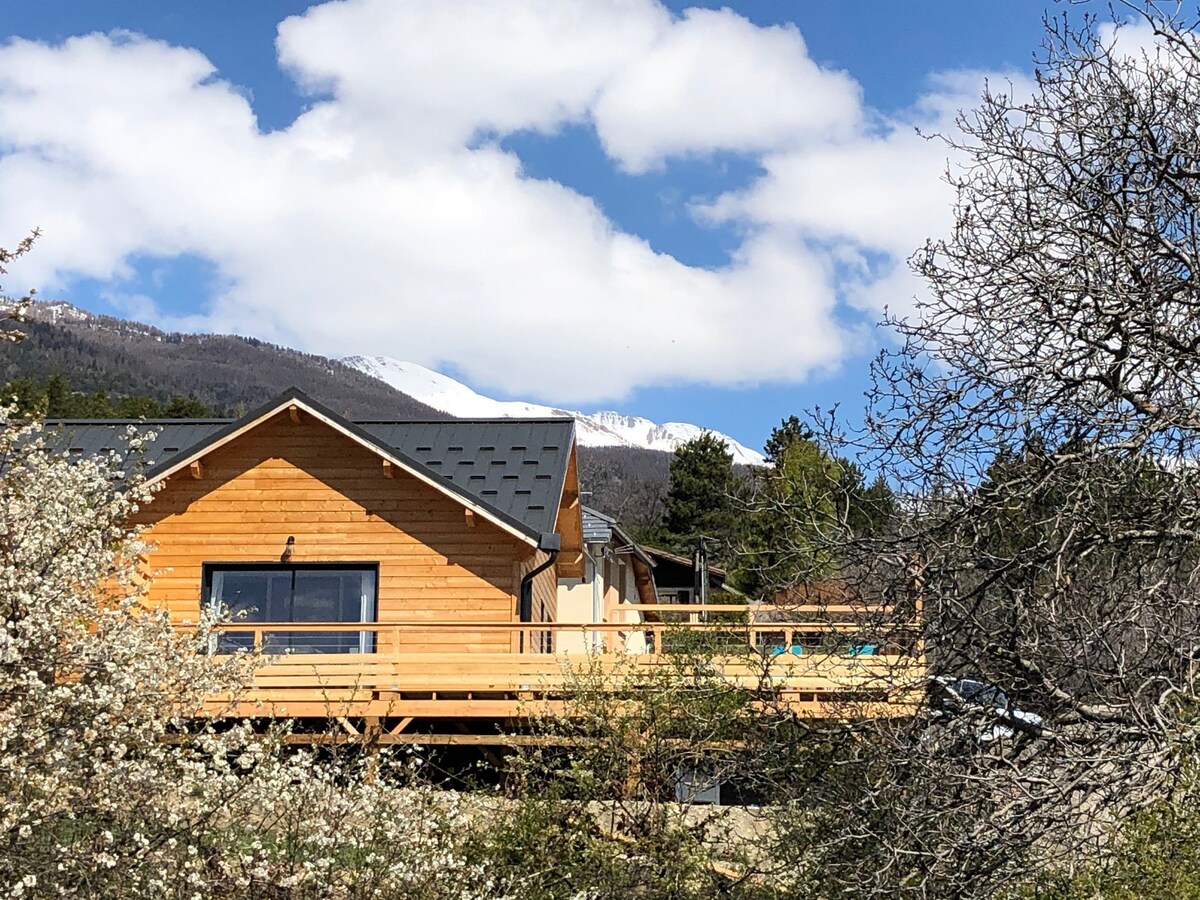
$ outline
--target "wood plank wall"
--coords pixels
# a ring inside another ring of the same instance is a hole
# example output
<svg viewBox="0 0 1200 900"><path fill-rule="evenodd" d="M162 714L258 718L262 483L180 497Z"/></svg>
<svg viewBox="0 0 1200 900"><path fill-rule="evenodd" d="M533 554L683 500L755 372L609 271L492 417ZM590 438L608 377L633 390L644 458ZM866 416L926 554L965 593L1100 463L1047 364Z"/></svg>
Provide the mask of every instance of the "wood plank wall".
<svg viewBox="0 0 1200 900"><path fill-rule="evenodd" d="M532 586L532 621L537 622L550 622L558 620L557 604L558 598L558 575L556 566L552 566L535 576ZM544 551L536 551L535 555L519 567L518 590L520 578L542 564L550 555ZM542 648L534 645L536 649L553 650L555 638L554 632L544 632L544 639L546 643Z"/></svg>
<svg viewBox="0 0 1200 900"><path fill-rule="evenodd" d="M448 620L505 622L517 620L518 572L532 563L533 548L476 515L470 524L461 505L400 470L387 479L380 458L322 423L303 415L297 425L284 412L203 458L198 480L186 470L174 475L139 516L146 539L158 545L148 559L153 578L149 599L166 605L175 621L196 620L202 606L202 564L225 562L279 562L289 536L296 537L291 562L362 562L379 564L378 621ZM508 650L511 642L507 632L407 632L403 642L430 651ZM379 652L398 649L383 635Z"/></svg>

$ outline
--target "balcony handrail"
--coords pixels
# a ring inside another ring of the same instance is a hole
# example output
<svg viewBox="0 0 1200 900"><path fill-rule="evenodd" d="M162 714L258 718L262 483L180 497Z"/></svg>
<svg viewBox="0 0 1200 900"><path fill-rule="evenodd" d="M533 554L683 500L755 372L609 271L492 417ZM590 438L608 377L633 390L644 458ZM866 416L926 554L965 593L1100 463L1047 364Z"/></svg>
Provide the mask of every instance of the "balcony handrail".
<svg viewBox="0 0 1200 900"><path fill-rule="evenodd" d="M823 604L777 605L765 603L739 604L672 604L623 602L610 608L617 610L693 613L698 612L720 612L732 614L742 613L753 614L774 611L786 612L790 614L803 613L889 613L895 610L895 606L891 604Z"/></svg>
<svg viewBox="0 0 1200 900"><path fill-rule="evenodd" d="M416 652L455 656L491 653L526 656L558 653L551 635L573 632L601 636L604 645L593 650L607 656L620 651L630 635L646 635L646 647L629 650L636 655L659 657L682 648L670 645L671 636L685 633L726 634L736 642L717 651L717 655L735 657L749 652L803 656L807 658L849 656L897 659L922 655L919 638L910 624L867 630L853 624L687 622L676 624L657 622L622 623L424 621L395 622L221 622L212 624L211 652L218 652L220 634L249 638L246 649L265 650L272 644L271 635L336 634L375 634L374 644L362 643L360 650L344 649L326 651L338 657L343 654L398 657ZM501 635L501 642L494 650L478 649L467 651L445 646L423 651L405 642L405 634L417 636L418 641L438 632L453 635ZM180 622L178 629L195 632L198 624ZM834 645L813 638L836 638ZM509 649L504 648L503 635L510 636ZM297 648L299 655L306 655L305 649Z"/></svg>
<svg viewBox="0 0 1200 900"><path fill-rule="evenodd" d="M671 623L649 622L510 622L455 620L409 620L382 622L290 622L226 621L210 624L212 630L241 632L256 630L275 632L340 632L427 631L432 630L459 631L590 631L623 633L633 631L672 630L719 631L752 631L756 633L779 633L793 631L809 633L822 631L852 633L862 629L858 623L796 622L765 622L747 623L725 622L687 622ZM889 630L911 630L917 623L896 623L888 626ZM185 622L174 626L181 630L194 631L199 627L197 623Z"/></svg>

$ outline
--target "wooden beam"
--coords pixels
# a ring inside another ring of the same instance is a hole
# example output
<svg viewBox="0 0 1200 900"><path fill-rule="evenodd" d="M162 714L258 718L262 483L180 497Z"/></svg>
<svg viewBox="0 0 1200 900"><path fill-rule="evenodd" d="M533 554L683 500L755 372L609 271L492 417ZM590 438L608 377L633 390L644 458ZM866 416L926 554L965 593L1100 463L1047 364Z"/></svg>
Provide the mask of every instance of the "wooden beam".
<svg viewBox="0 0 1200 900"><path fill-rule="evenodd" d="M481 751L489 763L498 771L504 768L503 759L491 749L490 745L485 744L479 745ZM470 732L465 723L457 722L457 729L465 736L475 737Z"/></svg>
<svg viewBox="0 0 1200 900"><path fill-rule="evenodd" d="M383 468L383 474L385 478L392 479L395 477L393 464L388 460L383 460L382 466Z"/></svg>
<svg viewBox="0 0 1200 900"><path fill-rule="evenodd" d="M531 746L571 746L579 741L567 737L532 735L403 733L398 735L388 734L380 735L378 741L380 745L463 746L488 747ZM313 745L332 744L354 744L362 741L361 736L343 735L323 733L312 734L292 733L284 737L284 743ZM181 739L172 737L172 743L183 743L196 739L191 735Z"/></svg>
<svg viewBox="0 0 1200 900"><path fill-rule="evenodd" d="M413 722L414 718L413 716L408 716L401 719L388 733L392 736L396 736L400 734Z"/></svg>
<svg viewBox="0 0 1200 900"><path fill-rule="evenodd" d="M288 407L289 416L293 424L299 425L301 421L300 411L297 405L294 404Z"/></svg>
<svg viewBox="0 0 1200 900"><path fill-rule="evenodd" d="M559 578L582 578L584 574L583 542L577 459L576 449L572 446L569 458L565 480L556 518L555 531L561 535L562 542L561 551L556 566L556 573Z"/></svg>
<svg viewBox="0 0 1200 900"><path fill-rule="evenodd" d="M338 717L337 721L347 733L349 735L356 737L360 735L359 731L352 725L346 717Z"/></svg>
<svg viewBox="0 0 1200 900"><path fill-rule="evenodd" d="M465 509L465 517L467 528L476 528L476 520L474 511L470 509Z"/></svg>
<svg viewBox="0 0 1200 900"><path fill-rule="evenodd" d="M203 472L202 464L200 460L195 460L190 463L189 470L192 478L197 480L202 478Z"/></svg>

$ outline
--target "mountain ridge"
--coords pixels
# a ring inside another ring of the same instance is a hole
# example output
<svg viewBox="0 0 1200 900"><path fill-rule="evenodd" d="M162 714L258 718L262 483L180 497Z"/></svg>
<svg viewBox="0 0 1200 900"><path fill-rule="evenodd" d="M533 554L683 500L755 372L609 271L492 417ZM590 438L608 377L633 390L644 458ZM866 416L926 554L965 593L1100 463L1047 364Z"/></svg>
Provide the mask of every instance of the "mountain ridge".
<svg viewBox="0 0 1200 900"><path fill-rule="evenodd" d="M712 434L724 442L738 465L766 465L764 456L720 432L689 423L676 422L656 423L648 419L611 410L590 413L518 400L506 401L493 399L448 376L418 364L383 356L348 356L339 360L350 367L376 378L419 402L456 417L479 418L533 418L547 416L571 416L577 421L577 441L584 447L625 447L666 452L671 452L681 444L705 434Z"/></svg>
<svg viewBox="0 0 1200 900"><path fill-rule="evenodd" d="M168 332L138 322L90 313L64 301L39 301L32 304L24 321L5 324L25 334L23 340L0 342L0 383L20 378L44 380L59 371L69 377L72 388L85 393L103 392L117 396L144 394L165 402L173 396L193 395L209 407L230 416L254 408L293 385L348 418L409 418L442 419L451 417L339 362L248 337Z"/></svg>
<svg viewBox="0 0 1200 900"><path fill-rule="evenodd" d="M294 385L350 419L451 419L451 415L424 404L373 377L337 361L284 348L253 338L225 335L169 333L139 322L90 313L62 300L34 302L26 322L3 324L24 332L24 341L0 341L0 384L23 379L44 382L58 372L67 376L72 390L89 394L102 392L113 399L145 395L162 402L193 395L220 416L236 416L263 403ZM670 453L629 446L579 447L580 478L589 505L618 518L625 526L642 531L658 525L664 513L663 499L668 492Z"/></svg>

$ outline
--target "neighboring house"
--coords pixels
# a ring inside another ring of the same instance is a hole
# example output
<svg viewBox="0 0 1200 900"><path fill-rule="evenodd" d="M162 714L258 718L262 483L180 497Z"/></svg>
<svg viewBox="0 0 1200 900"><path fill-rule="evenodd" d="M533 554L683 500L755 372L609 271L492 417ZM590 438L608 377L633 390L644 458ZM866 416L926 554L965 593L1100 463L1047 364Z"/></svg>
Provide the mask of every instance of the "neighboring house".
<svg viewBox="0 0 1200 900"><path fill-rule="evenodd" d="M654 560L610 517L584 505L582 513L584 565L581 578L560 578L558 592L559 620L565 623L641 622L646 620L640 610L619 610L622 605L656 603ZM611 633L581 628L577 631L564 631L559 634L557 649L568 653L581 654L620 645L628 653L645 653L646 641L644 632Z"/></svg>
<svg viewBox="0 0 1200 900"><path fill-rule="evenodd" d="M699 597L700 576L694 560L663 550L645 546L644 551L655 562L655 580L658 602L665 604L690 604L700 602ZM708 565L708 587L711 594L728 590L725 584L727 573L723 568Z"/></svg>

